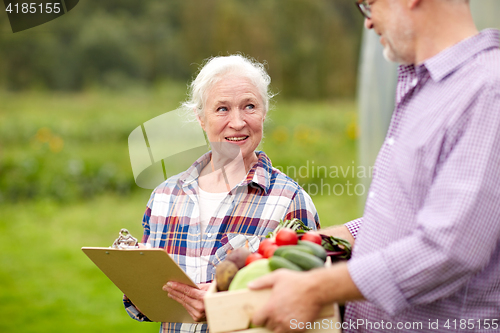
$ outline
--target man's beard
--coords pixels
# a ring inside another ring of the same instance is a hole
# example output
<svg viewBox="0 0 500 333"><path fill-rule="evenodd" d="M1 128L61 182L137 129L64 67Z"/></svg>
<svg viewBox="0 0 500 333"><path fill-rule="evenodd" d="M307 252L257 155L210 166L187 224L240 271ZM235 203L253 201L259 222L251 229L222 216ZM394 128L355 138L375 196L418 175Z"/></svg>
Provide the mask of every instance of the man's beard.
<svg viewBox="0 0 500 333"><path fill-rule="evenodd" d="M404 65L408 65L414 63L414 52L410 49L414 35L414 32L407 19L404 19L402 13L397 13L395 21L390 24L392 28L384 34L385 43L383 53L385 59L390 62L395 62Z"/></svg>

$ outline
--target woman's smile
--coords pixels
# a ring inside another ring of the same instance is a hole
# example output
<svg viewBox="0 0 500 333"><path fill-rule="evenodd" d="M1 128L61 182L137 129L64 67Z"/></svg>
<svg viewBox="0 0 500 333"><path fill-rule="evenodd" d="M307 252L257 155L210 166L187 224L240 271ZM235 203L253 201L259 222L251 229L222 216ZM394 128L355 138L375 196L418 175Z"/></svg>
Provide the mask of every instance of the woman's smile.
<svg viewBox="0 0 500 333"><path fill-rule="evenodd" d="M243 135L241 136L235 136L225 137L226 140L231 142L238 143L244 143L242 142L249 138L249 136L247 135Z"/></svg>

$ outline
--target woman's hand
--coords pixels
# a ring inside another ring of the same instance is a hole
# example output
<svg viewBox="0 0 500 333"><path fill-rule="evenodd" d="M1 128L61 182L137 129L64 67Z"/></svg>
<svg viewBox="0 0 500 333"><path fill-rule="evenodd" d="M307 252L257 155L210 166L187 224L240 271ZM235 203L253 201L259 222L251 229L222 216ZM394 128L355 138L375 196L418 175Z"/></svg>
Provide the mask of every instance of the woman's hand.
<svg viewBox="0 0 500 333"><path fill-rule="evenodd" d="M183 305L188 312L191 316L196 322L206 321L205 308L203 298L210 285L209 283L198 284L200 290L187 285L181 283L175 282L170 281L162 287L164 291L168 292L168 296Z"/></svg>

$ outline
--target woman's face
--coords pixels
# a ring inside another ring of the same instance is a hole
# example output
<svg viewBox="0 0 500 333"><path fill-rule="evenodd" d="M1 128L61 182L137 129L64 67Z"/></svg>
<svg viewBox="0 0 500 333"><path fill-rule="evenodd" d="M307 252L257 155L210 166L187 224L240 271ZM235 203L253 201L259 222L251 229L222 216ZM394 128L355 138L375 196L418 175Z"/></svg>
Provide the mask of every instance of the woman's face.
<svg viewBox="0 0 500 333"><path fill-rule="evenodd" d="M204 110L204 114L200 121L201 126L206 133L210 142L213 143L220 142L222 148L228 144L234 145L240 149L246 165L257 160L254 151L261 141L263 134L263 124L265 117L265 110L263 101L256 87L252 84L250 80L237 74L231 73L224 75L207 93L207 98Z"/></svg>

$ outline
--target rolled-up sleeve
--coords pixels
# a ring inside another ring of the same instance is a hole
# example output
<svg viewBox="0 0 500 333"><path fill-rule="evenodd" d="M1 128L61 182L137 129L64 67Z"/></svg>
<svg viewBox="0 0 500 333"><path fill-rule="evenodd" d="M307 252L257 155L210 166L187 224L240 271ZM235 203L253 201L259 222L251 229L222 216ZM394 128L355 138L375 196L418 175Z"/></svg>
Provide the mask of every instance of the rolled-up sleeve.
<svg viewBox="0 0 500 333"><path fill-rule="evenodd" d="M123 297L123 303L126 311L129 316L134 319L141 322L151 322L151 320L138 309L137 308L130 300L125 294Z"/></svg>
<svg viewBox="0 0 500 333"><path fill-rule="evenodd" d="M346 226L351 234L352 234L353 238L356 238L358 232L362 224L363 218L360 218L353 220L344 224L344 226Z"/></svg>

